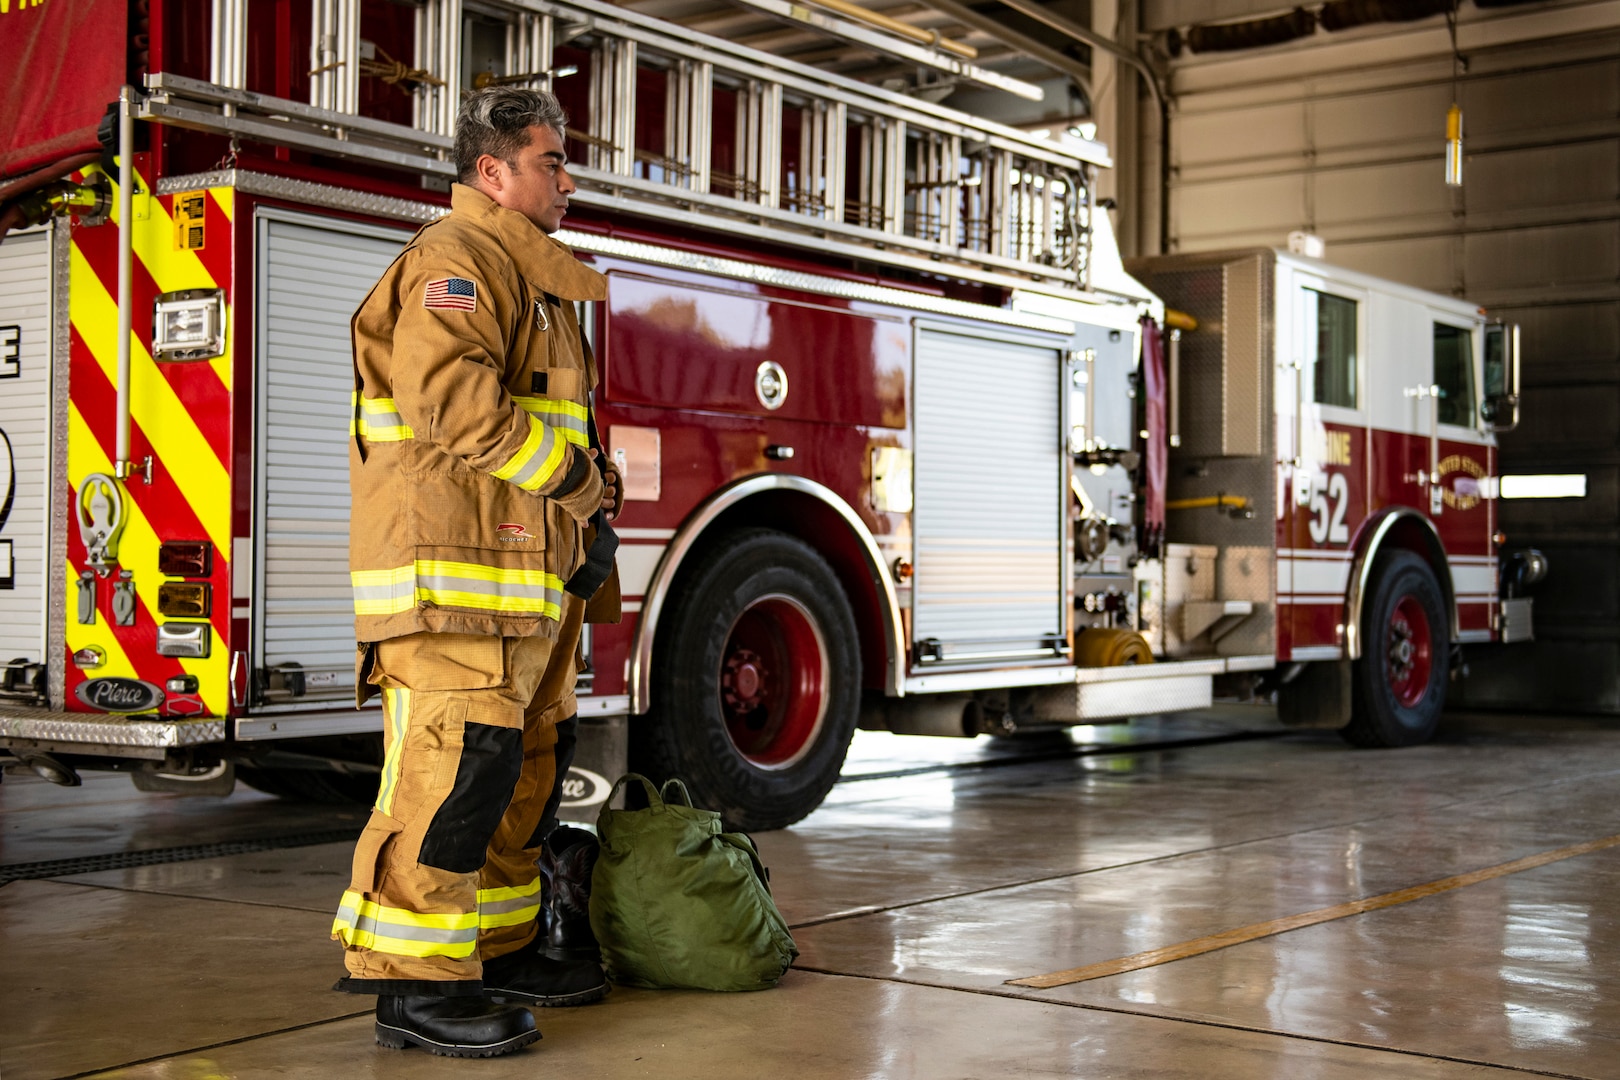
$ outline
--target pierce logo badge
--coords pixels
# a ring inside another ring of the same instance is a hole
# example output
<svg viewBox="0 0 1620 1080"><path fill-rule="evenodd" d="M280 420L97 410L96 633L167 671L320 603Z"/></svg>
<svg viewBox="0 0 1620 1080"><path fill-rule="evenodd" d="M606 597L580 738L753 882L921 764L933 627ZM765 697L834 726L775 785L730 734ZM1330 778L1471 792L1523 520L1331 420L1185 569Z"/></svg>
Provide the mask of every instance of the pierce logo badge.
<svg viewBox="0 0 1620 1080"><path fill-rule="evenodd" d="M586 807L601 803L607 798L612 786L602 774L572 764L563 780L560 806L566 808Z"/></svg>
<svg viewBox="0 0 1620 1080"><path fill-rule="evenodd" d="M164 702L164 693L162 688L146 681L119 677L105 677L85 681L75 688L75 694L82 703L96 710L115 713L132 713L148 711L156 708Z"/></svg>
<svg viewBox="0 0 1620 1080"><path fill-rule="evenodd" d="M502 523L497 526L498 540L505 542L524 542L532 537L522 524L514 523Z"/></svg>
<svg viewBox="0 0 1620 1080"><path fill-rule="evenodd" d="M424 296L424 307L429 309L454 310L473 312L477 308L476 285L472 280L456 277L433 280L427 284Z"/></svg>

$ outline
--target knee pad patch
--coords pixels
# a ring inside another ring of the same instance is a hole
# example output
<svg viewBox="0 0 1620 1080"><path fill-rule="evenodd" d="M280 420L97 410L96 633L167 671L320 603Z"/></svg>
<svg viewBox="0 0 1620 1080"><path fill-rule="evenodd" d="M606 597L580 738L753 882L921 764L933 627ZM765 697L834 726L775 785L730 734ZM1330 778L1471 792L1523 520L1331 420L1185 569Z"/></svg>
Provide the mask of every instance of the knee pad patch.
<svg viewBox="0 0 1620 1080"><path fill-rule="evenodd" d="M462 749L453 785L427 828L419 854L419 863L455 873L474 873L484 865L488 847L513 796L523 762L522 733L520 729L499 727L467 722L464 728Z"/></svg>

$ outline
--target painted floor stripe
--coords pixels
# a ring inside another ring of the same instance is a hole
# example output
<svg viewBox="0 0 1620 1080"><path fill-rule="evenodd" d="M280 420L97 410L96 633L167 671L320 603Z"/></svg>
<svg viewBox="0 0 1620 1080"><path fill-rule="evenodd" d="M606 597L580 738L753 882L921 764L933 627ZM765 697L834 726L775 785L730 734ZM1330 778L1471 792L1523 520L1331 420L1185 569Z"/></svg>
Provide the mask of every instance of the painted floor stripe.
<svg viewBox="0 0 1620 1080"><path fill-rule="evenodd" d="M1237 928L1185 942L1079 968L1006 981L1006 985L1046 989L1087 981L1168 963L1309 926L1398 905L1593 852L1620 845L1620 833L1611 836L1536 854L1498 865L1412 887L1301 914Z"/></svg>

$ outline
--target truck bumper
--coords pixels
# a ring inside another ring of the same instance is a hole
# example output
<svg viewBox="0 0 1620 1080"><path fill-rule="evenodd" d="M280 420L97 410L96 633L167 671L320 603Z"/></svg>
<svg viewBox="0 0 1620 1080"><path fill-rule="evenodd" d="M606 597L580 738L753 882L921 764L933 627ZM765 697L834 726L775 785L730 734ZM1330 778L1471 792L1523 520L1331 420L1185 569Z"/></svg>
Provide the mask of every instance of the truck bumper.
<svg viewBox="0 0 1620 1080"><path fill-rule="evenodd" d="M112 756L163 759L169 749L221 742L226 738L226 719L219 717L164 717L144 715L128 716L92 713L72 713L37 707L0 705L0 748L17 748L18 743L35 750Z"/></svg>
<svg viewBox="0 0 1620 1080"><path fill-rule="evenodd" d="M1499 625L1499 640L1504 643L1520 642L1533 640L1532 598L1525 597L1502 599L1498 615Z"/></svg>

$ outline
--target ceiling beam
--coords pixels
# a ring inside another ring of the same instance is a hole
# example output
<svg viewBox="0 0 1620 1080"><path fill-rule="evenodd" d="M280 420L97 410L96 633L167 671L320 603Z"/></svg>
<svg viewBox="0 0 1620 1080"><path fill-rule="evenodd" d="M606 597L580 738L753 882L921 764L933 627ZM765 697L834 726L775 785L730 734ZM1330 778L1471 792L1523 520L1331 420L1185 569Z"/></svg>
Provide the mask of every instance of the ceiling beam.
<svg viewBox="0 0 1620 1080"><path fill-rule="evenodd" d="M1071 78L1079 84L1089 100L1091 100L1091 72L1088 66L1073 58L1036 40L1009 29L992 17L980 14L959 0L923 0L926 6L951 17Z"/></svg>
<svg viewBox="0 0 1620 1080"><path fill-rule="evenodd" d="M828 34L874 50L882 54L911 62L952 75L966 82L1011 93L1026 100L1039 101L1044 99L1044 92L1039 86L992 71L931 46L914 43L899 36L790 0L732 0L738 5L763 12L790 24L809 25Z"/></svg>

